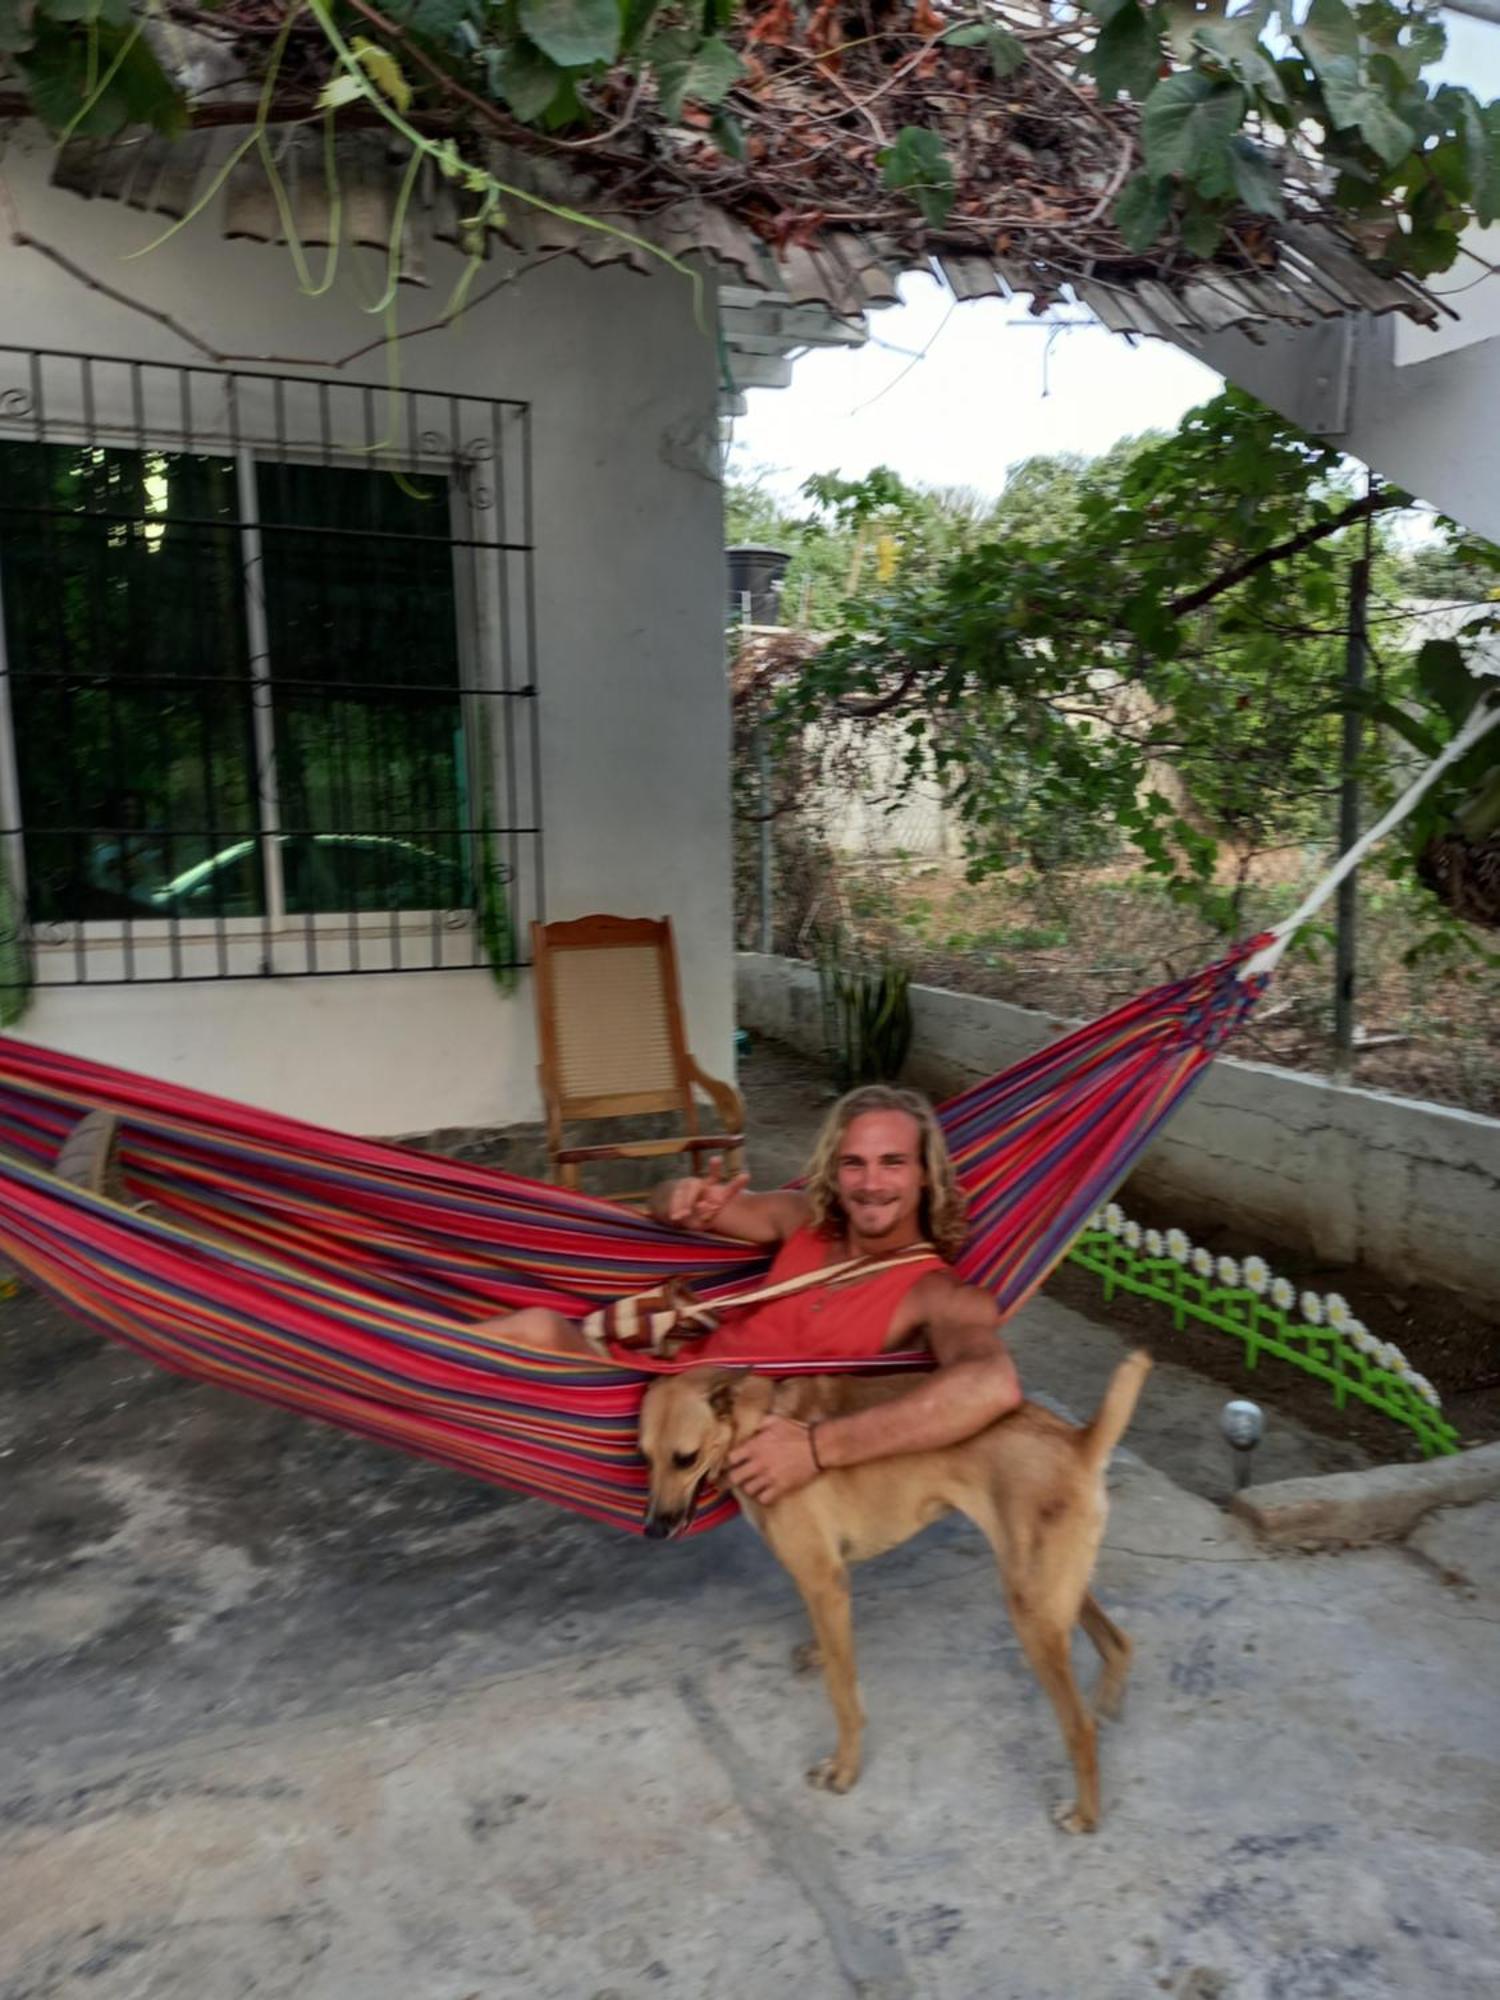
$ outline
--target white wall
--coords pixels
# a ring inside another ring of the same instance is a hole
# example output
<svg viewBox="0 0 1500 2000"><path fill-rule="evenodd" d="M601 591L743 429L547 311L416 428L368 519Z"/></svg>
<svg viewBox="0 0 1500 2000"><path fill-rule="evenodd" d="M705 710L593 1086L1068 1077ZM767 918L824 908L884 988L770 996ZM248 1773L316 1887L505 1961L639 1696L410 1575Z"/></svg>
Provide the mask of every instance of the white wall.
<svg viewBox="0 0 1500 2000"><path fill-rule="evenodd" d="M695 324L689 285L670 271L647 278L561 260L528 274L449 328L404 342L399 362L404 386L526 400L533 408L537 618L547 915L670 914L676 923L690 1033L701 1062L720 1075L732 1074L732 960L721 502L716 470L715 342ZM536 1117L530 980L508 999L482 971L40 991L18 1032L26 1037L366 1133ZM46 142L11 138L4 168L25 230L111 285L174 317L241 366L330 374L330 363L380 333L365 307L379 289L380 260L345 252L335 292L322 299L301 297L285 250L220 240L208 214L135 263L122 257L160 232L163 219L48 188ZM0 251L0 343L203 365L205 358L158 323L85 288L38 253L6 244ZM402 287L402 322L415 328L435 318L459 267L450 252L427 249L430 290ZM377 351L340 375L384 385L386 357Z"/></svg>
<svg viewBox="0 0 1500 2000"><path fill-rule="evenodd" d="M1130 1184L1174 1205L1183 1224L1227 1219L1248 1232L1263 1231L1268 1250L1279 1241L1337 1263L1366 1265L1398 1286L1433 1283L1493 1308L1500 1295L1500 1121L1452 1108L1400 1099L1266 1066L1220 1057L1135 1170ZM940 1100L1017 1063L1075 1023L976 996L917 986L912 992L915 1031L907 1078ZM816 968L796 961L741 953L737 976L741 1023L814 1054L822 1043Z"/></svg>
<svg viewBox="0 0 1500 2000"><path fill-rule="evenodd" d="M1452 284L1451 304L1461 316L1432 334L1394 319L1340 322L1302 332L1271 333L1259 344L1229 333L1189 347L1190 352L1300 425L1335 444L1387 479L1492 540L1500 541L1500 276L1471 261L1433 282L1439 294ZM1476 247L1492 262L1500 262L1500 229L1475 234Z"/></svg>

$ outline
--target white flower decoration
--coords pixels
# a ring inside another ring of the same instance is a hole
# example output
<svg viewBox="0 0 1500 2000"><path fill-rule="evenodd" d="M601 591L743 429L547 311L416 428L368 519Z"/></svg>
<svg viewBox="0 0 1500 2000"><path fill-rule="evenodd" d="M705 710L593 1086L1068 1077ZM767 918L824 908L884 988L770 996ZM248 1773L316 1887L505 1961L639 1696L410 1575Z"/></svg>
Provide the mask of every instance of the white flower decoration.
<svg viewBox="0 0 1500 2000"><path fill-rule="evenodd" d="M1334 1293L1326 1297L1326 1313L1328 1324L1336 1331L1345 1332L1354 1318L1351 1309L1341 1295Z"/></svg>
<svg viewBox="0 0 1500 2000"><path fill-rule="evenodd" d="M1371 1356L1377 1351L1379 1344L1361 1320L1353 1319L1345 1330L1346 1336L1356 1350L1365 1356Z"/></svg>
<svg viewBox="0 0 1500 2000"><path fill-rule="evenodd" d="M1161 1232L1154 1228L1145 1231L1144 1246L1148 1256L1152 1258L1162 1258L1165 1247L1164 1239Z"/></svg>
<svg viewBox="0 0 1500 2000"><path fill-rule="evenodd" d="M1242 1282L1257 1296L1264 1296L1271 1282L1270 1270L1264 1259L1255 1254L1244 1259L1241 1269Z"/></svg>
<svg viewBox="0 0 1500 2000"><path fill-rule="evenodd" d="M1123 1240L1128 1247L1133 1250L1139 1249L1142 1242L1143 1232L1140 1224L1132 1219L1125 1222L1122 1233Z"/></svg>
<svg viewBox="0 0 1500 2000"><path fill-rule="evenodd" d="M1440 1396L1431 1382L1424 1377L1419 1377L1418 1382L1418 1392L1428 1404L1434 1408L1440 1408L1441 1404Z"/></svg>
<svg viewBox="0 0 1500 2000"><path fill-rule="evenodd" d="M1238 1288L1241 1282L1241 1268L1234 1259L1226 1255L1218 1257L1216 1270L1218 1279L1221 1286L1228 1288Z"/></svg>
<svg viewBox="0 0 1500 2000"><path fill-rule="evenodd" d="M1206 1279L1212 1277L1214 1270L1214 1258L1210 1251L1200 1246L1193 1251L1191 1260L1194 1271L1201 1277Z"/></svg>
<svg viewBox="0 0 1500 2000"><path fill-rule="evenodd" d="M1120 1236L1125 1223L1124 1213L1117 1203L1111 1202L1106 1207L1104 1213L1105 1227L1111 1235Z"/></svg>
<svg viewBox="0 0 1500 2000"><path fill-rule="evenodd" d="M1094 1212L1089 1221L1088 1227L1093 1230L1101 1231L1106 1227L1105 1210L1101 1208Z"/></svg>
<svg viewBox="0 0 1500 2000"><path fill-rule="evenodd" d="M1385 1343L1377 1342L1374 1356L1377 1367L1386 1372L1394 1373L1399 1356L1397 1349Z"/></svg>
<svg viewBox="0 0 1500 2000"><path fill-rule="evenodd" d="M1313 1326L1323 1325L1325 1315L1323 1299L1313 1291L1307 1290L1300 1295L1299 1308L1303 1320Z"/></svg>
<svg viewBox="0 0 1500 2000"><path fill-rule="evenodd" d="M1169 1257L1182 1266L1187 1263L1191 1253L1191 1245L1185 1233L1179 1228L1173 1228L1167 1232L1166 1247Z"/></svg>
<svg viewBox="0 0 1500 2000"><path fill-rule="evenodd" d="M1271 1297L1273 1305L1282 1312L1289 1312L1294 1306L1296 1299L1295 1290L1290 1281L1283 1276L1276 1276L1271 1284Z"/></svg>

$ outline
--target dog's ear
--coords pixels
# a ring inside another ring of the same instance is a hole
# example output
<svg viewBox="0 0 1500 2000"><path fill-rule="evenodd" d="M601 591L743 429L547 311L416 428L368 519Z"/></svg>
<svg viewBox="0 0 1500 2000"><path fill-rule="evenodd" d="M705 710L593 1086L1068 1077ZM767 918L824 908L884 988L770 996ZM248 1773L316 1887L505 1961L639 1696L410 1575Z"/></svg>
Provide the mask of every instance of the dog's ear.
<svg viewBox="0 0 1500 2000"><path fill-rule="evenodd" d="M709 1388L708 1399L710 1410L715 1417L726 1422L732 1419L735 1399L741 1386L752 1372L747 1368L719 1370Z"/></svg>

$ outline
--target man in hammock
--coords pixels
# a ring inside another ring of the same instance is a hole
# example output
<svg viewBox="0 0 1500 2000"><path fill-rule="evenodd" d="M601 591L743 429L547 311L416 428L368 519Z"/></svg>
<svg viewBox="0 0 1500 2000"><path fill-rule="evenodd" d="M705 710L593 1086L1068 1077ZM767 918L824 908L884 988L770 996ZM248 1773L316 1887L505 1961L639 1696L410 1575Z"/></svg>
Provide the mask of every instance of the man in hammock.
<svg viewBox="0 0 1500 2000"><path fill-rule="evenodd" d="M939 1366L896 1400L820 1423L814 1432L774 1415L730 1461L738 1485L765 1505L804 1485L819 1471L952 1444L975 1434L1019 1404L1022 1393L1013 1362L1000 1337L998 1305L988 1291L960 1282L948 1262L964 1241L964 1205L941 1128L926 1100L911 1092L870 1085L849 1093L834 1106L817 1141L804 1189L751 1194L746 1174L726 1181L717 1159L706 1176L669 1181L654 1192L651 1208L659 1220L690 1230L778 1248L766 1285L859 1257L886 1260L853 1283L812 1288L747 1309L704 1338L695 1351L705 1361L874 1357L887 1350L927 1345ZM577 1325L547 1308L529 1308L486 1323L496 1334L567 1352L592 1353ZM931 1255L893 1259L928 1245Z"/></svg>

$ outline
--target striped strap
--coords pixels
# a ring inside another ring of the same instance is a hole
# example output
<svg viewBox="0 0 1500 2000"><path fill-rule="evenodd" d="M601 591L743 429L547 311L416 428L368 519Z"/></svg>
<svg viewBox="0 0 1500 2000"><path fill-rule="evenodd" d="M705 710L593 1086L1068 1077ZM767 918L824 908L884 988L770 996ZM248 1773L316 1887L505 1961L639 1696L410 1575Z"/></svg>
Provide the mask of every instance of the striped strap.
<svg viewBox="0 0 1500 2000"><path fill-rule="evenodd" d="M714 1330L723 1311L763 1304L814 1289L843 1287L889 1269L930 1260L937 1254L932 1244L924 1241L881 1256L852 1258L752 1290L715 1299L711 1307L701 1304L685 1280L674 1277L653 1291L618 1300L587 1315L580 1324L584 1336L596 1352L609 1359L616 1348L643 1348L656 1355L674 1351L668 1345L677 1335L704 1335Z"/></svg>

